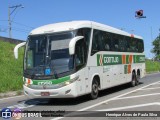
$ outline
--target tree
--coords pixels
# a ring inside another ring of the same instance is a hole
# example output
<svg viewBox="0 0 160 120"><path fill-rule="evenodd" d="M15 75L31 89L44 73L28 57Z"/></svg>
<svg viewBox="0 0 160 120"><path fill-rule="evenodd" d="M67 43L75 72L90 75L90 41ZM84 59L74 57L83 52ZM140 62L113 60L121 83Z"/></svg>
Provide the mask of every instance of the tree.
<svg viewBox="0 0 160 120"><path fill-rule="evenodd" d="M155 58L156 60L160 60L160 36L158 36L152 43L153 47L154 46L152 50L150 51L155 54Z"/></svg>

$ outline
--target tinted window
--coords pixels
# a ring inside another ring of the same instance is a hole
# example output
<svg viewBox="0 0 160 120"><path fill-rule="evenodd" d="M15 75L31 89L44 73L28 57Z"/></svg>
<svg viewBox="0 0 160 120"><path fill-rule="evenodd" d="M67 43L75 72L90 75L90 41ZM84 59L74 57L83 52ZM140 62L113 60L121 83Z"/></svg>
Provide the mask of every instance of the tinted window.
<svg viewBox="0 0 160 120"><path fill-rule="evenodd" d="M127 51L125 52L137 52L141 53L144 52L144 47L143 40L135 38L132 38L128 37L127 40Z"/></svg>
<svg viewBox="0 0 160 120"><path fill-rule="evenodd" d="M138 39L138 43L137 44L138 48L138 52L144 52L144 44L142 40Z"/></svg>
<svg viewBox="0 0 160 120"><path fill-rule="evenodd" d="M93 33L93 37L92 46L91 55L92 55L99 51L103 51L104 49L104 43L103 45L104 40L103 36L103 32L102 32L98 30L94 30Z"/></svg>
<svg viewBox="0 0 160 120"><path fill-rule="evenodd" d="M99 51L109 51L126 52L138 52L140 53L144 51L144 47L143 40L135 38L129 37L130 36L125 36L117 34L107 32L98 30L94 30L93 35L92 48L91 55L92 55Z"/></svg>
<svg viewBox="0 0 160 120"><path fill-rule="evenodd" d="M103 43L104 47L104 51L111 51L113 47L112 44L112 35L110 33L104 32L103 33L103 41L104 45Z"/></svg>
<svg viewBox="0 0 160 120"><path fill-rule="evenodd" d="M119 51L119 36L117 34L113 34L112 36L113 46L112 51Z"/></svg>
<svg viewBox="0 0 160 120"><path fill-rule="evenodd" d="M86 49L85 45L86 47L84 40L85 39L83 39L79 40L76 44L75 51L75 60L76 70L78 70L83 67L86 63L87 54L86 53Z"/></svg>
<svg viewBox="0 0 160 120"><path fill-rule="evenodd" d="M78 70L86 65L88 52L89 50L89 46L91 33L91 29L89 28L81 28L77 30L76 36L84 36L84 38L80 40L76 43L75 52L75 59L76 69Z"/></svg>
<svg viewBox="0 0 160 120"><path fill-rule="evenodd" d="M77 32L76 36L84 36L84 41L86 45L87 53L88 53L89 46L91 33L91 29L89 28L80 28L82 29L78 29Z"/></svg>

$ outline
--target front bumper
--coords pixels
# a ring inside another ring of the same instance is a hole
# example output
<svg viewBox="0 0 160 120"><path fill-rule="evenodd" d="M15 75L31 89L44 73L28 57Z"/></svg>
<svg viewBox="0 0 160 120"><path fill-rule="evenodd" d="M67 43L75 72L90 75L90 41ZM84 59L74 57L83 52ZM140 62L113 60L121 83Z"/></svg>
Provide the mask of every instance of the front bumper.
<svg viewBox="0 0 160 120"><path fill-rule="evenodd" d="M23 86L25 95L30 98L73 98L78 96L76 90L76 82L75 82L73 83L72 83L63 87L55 89L32 89L24 85ZM41 96L41 92L48 92L51 94L48 96Z"/></svg>

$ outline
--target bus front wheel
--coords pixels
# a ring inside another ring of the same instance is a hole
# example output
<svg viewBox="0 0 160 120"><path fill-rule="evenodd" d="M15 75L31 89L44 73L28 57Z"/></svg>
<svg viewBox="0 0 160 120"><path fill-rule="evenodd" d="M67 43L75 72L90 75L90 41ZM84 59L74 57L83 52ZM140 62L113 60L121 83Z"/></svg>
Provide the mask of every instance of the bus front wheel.
<svg viewBox="0 0 160 120"><path fill-rule="evenodd" d="M94 78L92 83L92 87L91 94L90 95L91 99L96 99L98 96L99 90L99 86L98 81Z"/></svg>

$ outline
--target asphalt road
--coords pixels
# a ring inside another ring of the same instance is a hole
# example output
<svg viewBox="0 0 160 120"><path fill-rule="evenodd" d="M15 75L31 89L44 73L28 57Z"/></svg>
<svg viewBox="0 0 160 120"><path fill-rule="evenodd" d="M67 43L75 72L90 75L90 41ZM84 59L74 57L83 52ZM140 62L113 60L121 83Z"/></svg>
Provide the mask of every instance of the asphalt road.
<svg viewBox="0 0 160 120"><path fill-rule="evenodd" d="M98 99L94 100L89 100L88 96L84 96L73 99L29 99L25 96L23 95L21 96L2 99L0 99L0 107L1 111L4 108L9 108L13 110L15 108L19 108L23 110L36 111L71 111L73 112L69 114L74 114L76 115L80 113L76 113L73 111L90 111L88 112L82 113L81 112L82 116L92 115L90 116L98 116L98 111L121 111L119 112L126 111L160 111L160 73L155 73L157 74L146 75L146 77L142 78L139 85L135 87L130 87L128 84L115 87L101 91ZM46 118L35 118L33 119L49 120L68 119L66 120L79 119L83 119L89 120L96 119L98 118L96 117L81 117L77 118L73 117L48 117ZM107 118L104 116L97 119L108 119L113 120L117 117L111 117ZM136 119L142 119L142 116L137 118ZM29 120L32 118L22 118L25 119ZM154 119L160 119L160 117L158 118L154 117ZM149 119L153 119L153 117L147 118ZM124 118L127 119L127 117Z"/></svg>

